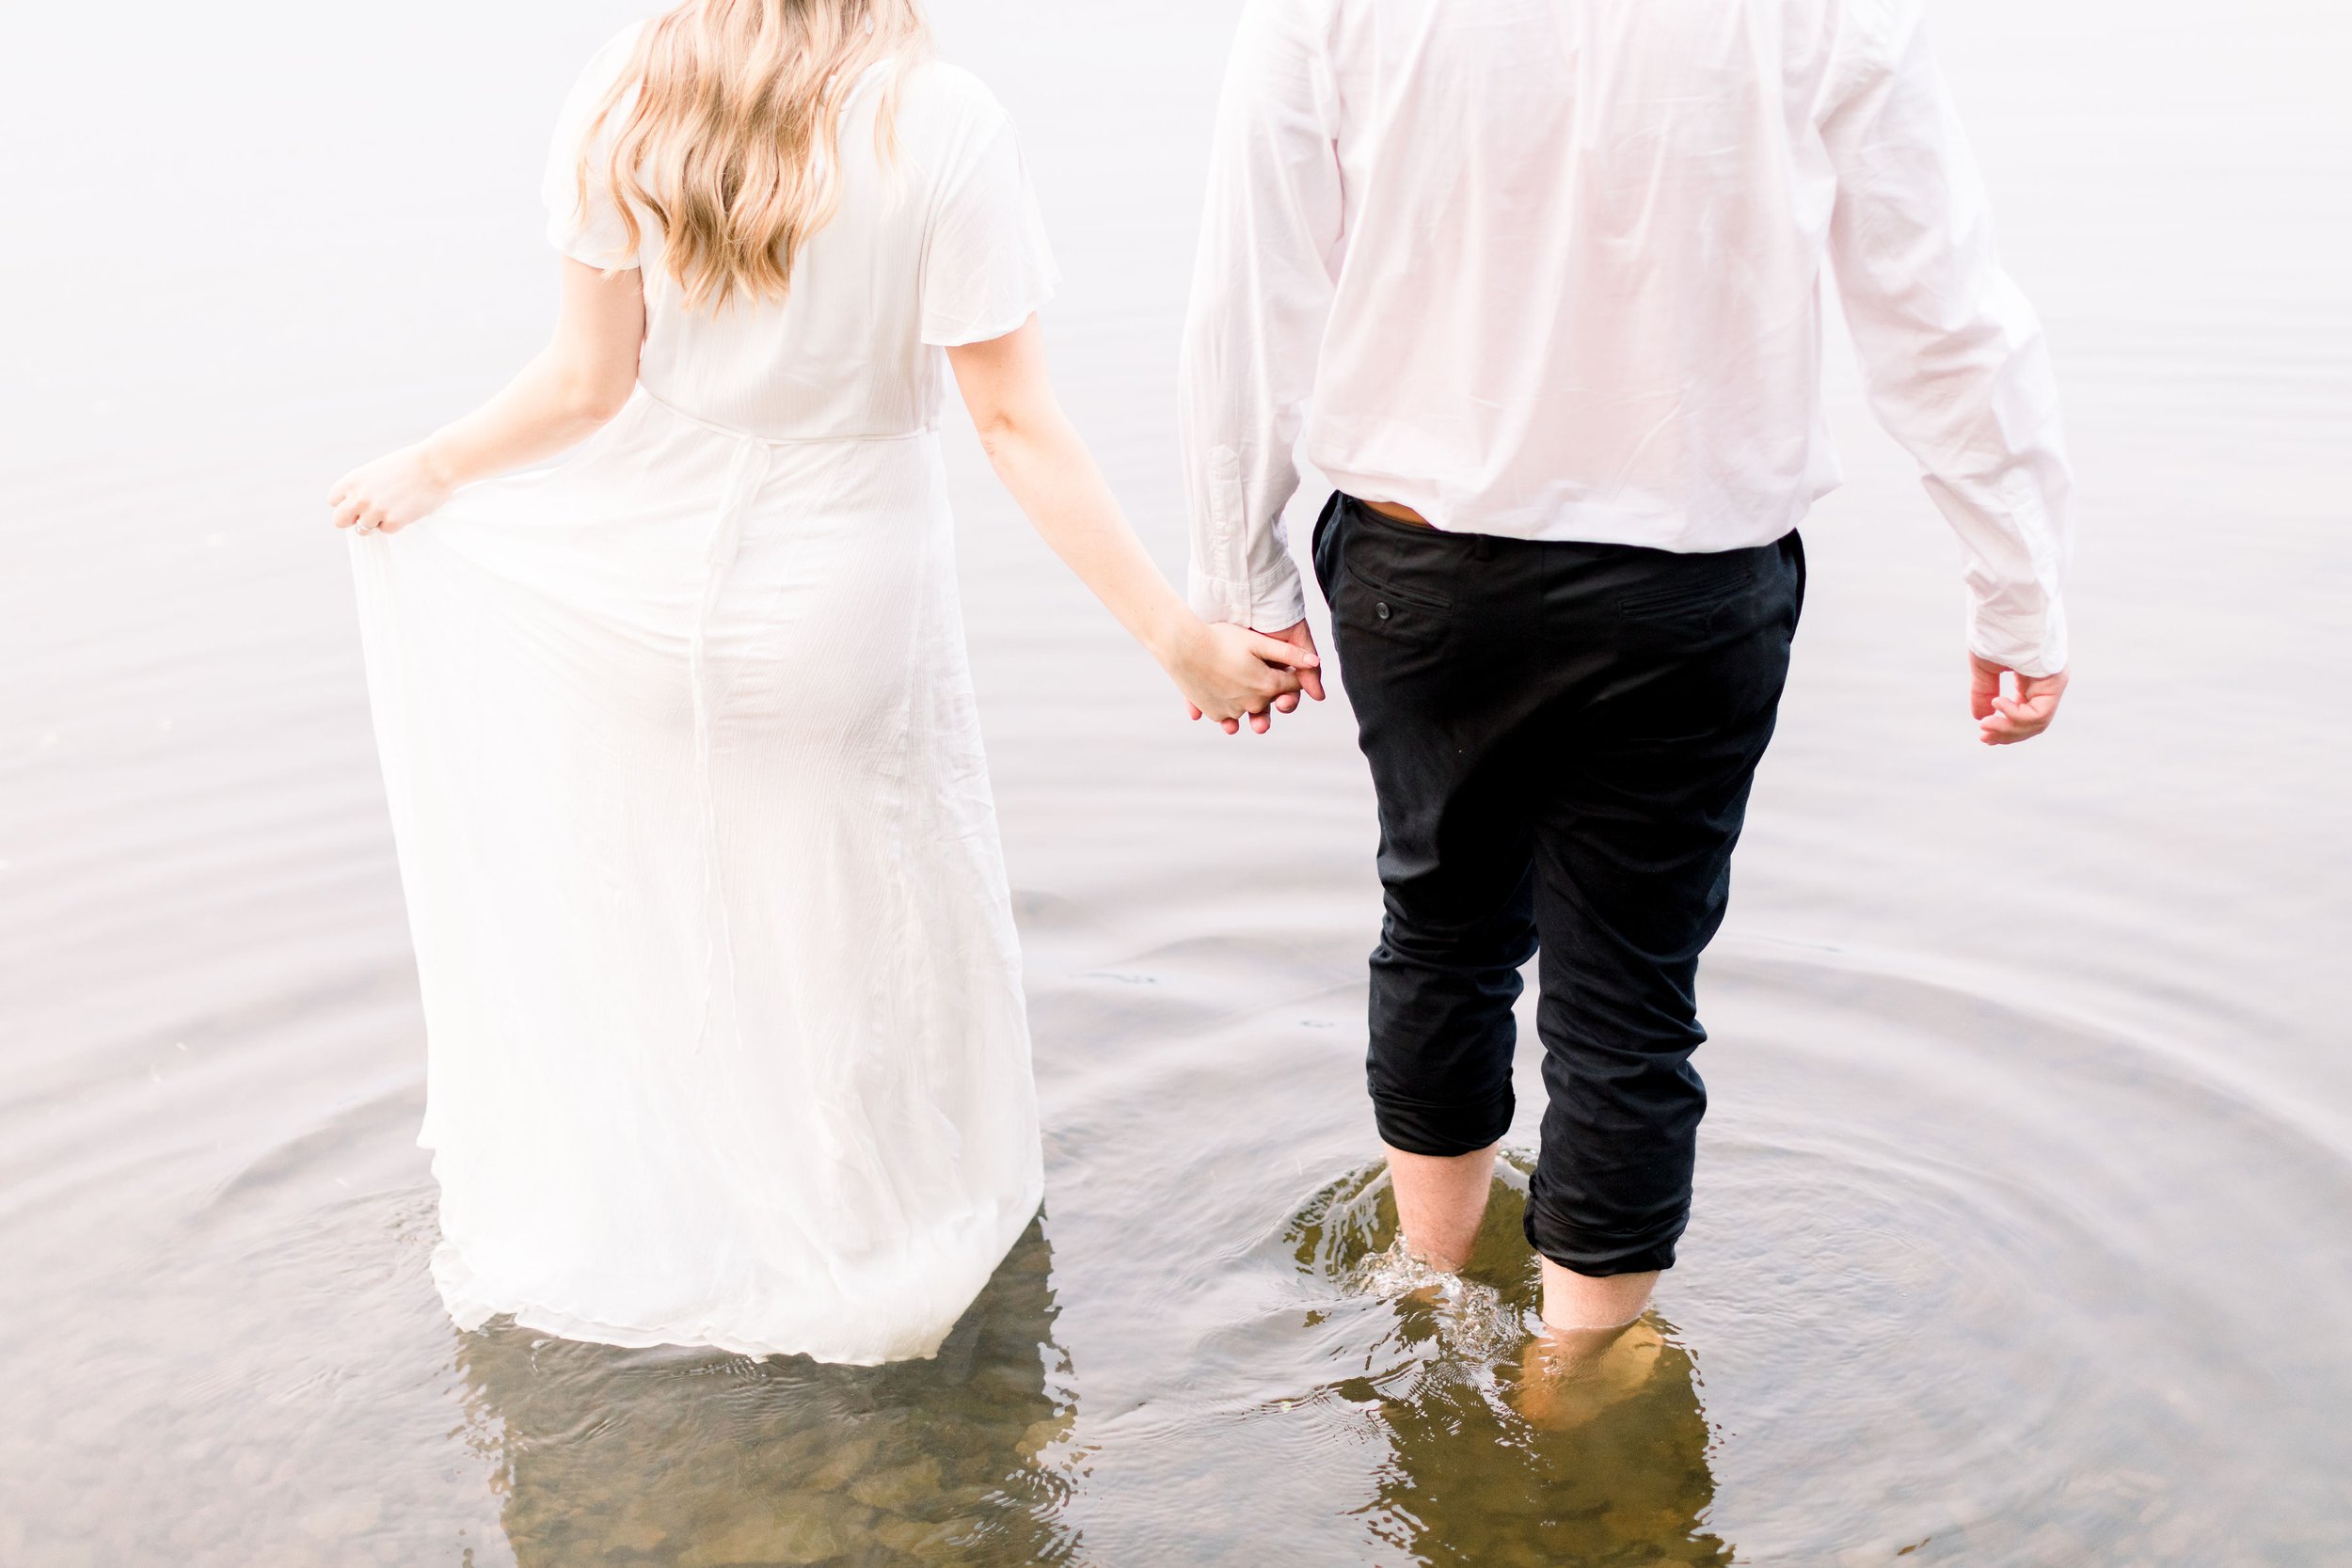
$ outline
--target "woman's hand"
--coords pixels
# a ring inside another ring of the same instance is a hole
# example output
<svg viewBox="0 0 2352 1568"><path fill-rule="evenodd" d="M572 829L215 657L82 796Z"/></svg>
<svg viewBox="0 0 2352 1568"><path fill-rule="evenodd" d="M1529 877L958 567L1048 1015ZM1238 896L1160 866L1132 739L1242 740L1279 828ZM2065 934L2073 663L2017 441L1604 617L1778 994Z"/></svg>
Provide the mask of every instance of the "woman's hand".
<svg viewBox="0 0 2352 1568"><path fill-rule="evenodd" d="M365 533L396 531L437 510L458 486L501 474L564 451L617 417L635 388L645 320L642 276L635 267L609 275L565 256L561 262L563 293L556 332L549 343L508 386L481 407L425 439L349 472L329 492L335 526Z"/></svg>
<svg viewBox="0 0 2352 1568"><path fill-rule="evenodd" d="M437 469L421 445L401 450L355 469L339 481L328 497L336 527L364 534L377 532L393 533L441 507L454 486Z"/></svg>
<svg viewBox="0 0 2352 1568"><path fill-rule="evenodd" d="M1303 677L1319 668L1319 657L1313 651L1232 625L1201 623L1194 618L1163 663L1184 695L1196 718L1204 717L1218 723L1228 734L1238 734L1244 721L1259 735L1270 729L1270 713L1278 699L1301 691Z"/></svg>

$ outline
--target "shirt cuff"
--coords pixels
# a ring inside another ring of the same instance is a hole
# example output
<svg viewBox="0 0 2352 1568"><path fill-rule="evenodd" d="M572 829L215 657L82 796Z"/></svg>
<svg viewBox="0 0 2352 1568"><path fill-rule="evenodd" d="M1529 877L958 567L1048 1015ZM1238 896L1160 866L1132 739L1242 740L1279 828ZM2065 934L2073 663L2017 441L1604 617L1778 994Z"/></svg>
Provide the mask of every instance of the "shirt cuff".
<svg viewBox="0 0 2352 1568"><path fill-rule="evenodd" d="M1295 566L1286 560L1281 568L1252 582L1239 583L1213 578L1195 570L1189 579L1191 608L1206 622L1239 625L1266 634L1285 630L1307 618L1303 585Z"/></svg>
<svg viewBox="0 0 2352 1568"><path fill-rule="evenodd" d="M1980 604L1971 604L1967 645L1977 657L2016 672L2021 675L2038 677L2060 673L2066 669L2070 655L2064 605L2054 596L2038 617L1998 613Z"/></svg>

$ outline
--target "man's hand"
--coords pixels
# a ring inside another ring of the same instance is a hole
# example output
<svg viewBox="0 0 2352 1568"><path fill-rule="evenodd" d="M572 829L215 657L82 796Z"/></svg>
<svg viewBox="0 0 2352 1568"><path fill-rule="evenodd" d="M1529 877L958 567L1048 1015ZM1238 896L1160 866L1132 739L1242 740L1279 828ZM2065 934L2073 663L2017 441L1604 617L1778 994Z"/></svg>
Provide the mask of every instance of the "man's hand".
<svg viewBox="0 0 2352 1568"><path fill-rule="evenodd" d="M1319 668L1319 656L1309 623L1303 619L1287 628L1264 633L1278 641L1293 644L1309 656L1308 663L1297 668L1302 693L1319 702L1325 700L1325 690ZM1285 714L1295 711L1299 704L1300 692L1292 692L1277 700L1275 709Z"/></svg>
<svg viewBox="0 0 2352 1568"><path fill-rule="evenodd" d="M2041 676L2019 675L2004 666L1971 654L1971 711L1980 725L1980 741L1993 747L2026 741L2043 733L2054 721L2069 681L2065 672ZM2004 676L2014 683L2013 695L2004 689Z"/></svg>
<svg viewBox="0 0 2352 1568"><path fill-rule="evenodd" d="M1282 693L1272 703L1272 711L1289 714L1297 708L1301 692L1316 701L1325 701L1326 693L1319 668L1319 655L1308 622L1303 620L1282 630L1259 634L1296 647L1307 657L1303 665L1286 667L1297 677L1298 689ZM1271 712L1262 711L1250 714L1247 721L1254 733L1263 735L1271 729ZM1240 723L1228 720L1222 726L1228 734L1239 734ZM1204 717L1200 707L1188 705L1189 717L1197 721Z"/></svg>

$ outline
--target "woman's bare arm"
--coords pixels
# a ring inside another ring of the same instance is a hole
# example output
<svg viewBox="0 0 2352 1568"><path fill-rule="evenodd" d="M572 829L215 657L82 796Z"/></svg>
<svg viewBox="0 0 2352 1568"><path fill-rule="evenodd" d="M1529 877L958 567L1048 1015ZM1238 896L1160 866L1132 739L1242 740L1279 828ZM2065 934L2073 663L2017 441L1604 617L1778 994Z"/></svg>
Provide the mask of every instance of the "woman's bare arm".
<svg viewBox="0 0 2352 1568"><path fill-rule="evenodd" d="M1136 537L1081 437L1071 425L1053 392L1041 329L1035 318L1005 338L948 350L961 390L997 474L1049 546L1169 673L1196 710L1235 734L1245 721L1263 734L1274 704L1300 690L1299 669L1312 669L1315 655L1237 626L1204 625L1173 590Z"/></svg>
<svg viewBox="0 0 2352 1568"><path fill-rule="evenodd" d="M553 456L585 438L619 413L636 383L645 319L641 273L634 268L609 275L567 258L562 261L562 300L557 326L549 343L506 388L475 410L420 442L355 469L339 482L328 498L337 527L391 533L437 509L455 487Z"/></svg>

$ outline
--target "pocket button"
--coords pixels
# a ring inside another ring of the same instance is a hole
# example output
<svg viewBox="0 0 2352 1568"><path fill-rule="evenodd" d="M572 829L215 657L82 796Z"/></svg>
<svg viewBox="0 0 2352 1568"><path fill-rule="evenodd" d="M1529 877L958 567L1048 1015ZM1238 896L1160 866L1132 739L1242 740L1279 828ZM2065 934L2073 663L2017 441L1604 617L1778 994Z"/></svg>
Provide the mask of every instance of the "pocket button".
<svg viewBox="0 0 2352 1568"><path fill-rule="evenodd" d="M1375 606L1375 612L1378 619L1385 621L1391 618L1391 609L1386 601L1378 601Z"/></svg>

